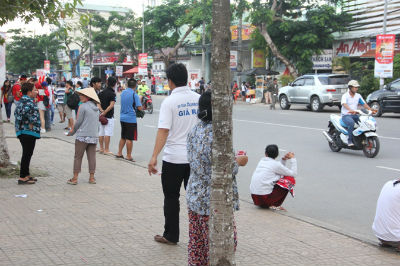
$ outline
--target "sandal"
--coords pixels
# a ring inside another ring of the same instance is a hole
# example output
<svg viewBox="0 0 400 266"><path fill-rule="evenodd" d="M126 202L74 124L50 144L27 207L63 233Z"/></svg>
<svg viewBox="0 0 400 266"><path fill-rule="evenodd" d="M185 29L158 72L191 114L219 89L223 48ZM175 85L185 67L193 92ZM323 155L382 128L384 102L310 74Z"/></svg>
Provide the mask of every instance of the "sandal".
<svg viewBox="0 0 400 266"><path fill-rule="evenodd" d="M104 152L105 155L109 155L113 156L114 154L110 151L106 152Z"/></svg>
<svg viewBox="0 0 400 266"><path fill-rule="evenodd" d="M35 184L35 181L29 179L24 181L25 180L22 180L18 179L18 185L22 185Z"/></svg>
<svg viewBox="0 0 400 266"><path fill-rule="evenodd" d="M67 182L67 184L73 185L77 185L78 182L76 180L74 183L73 179L69 179Z"/></svg>
<svg viewBox="0 0 400 266"><path fill-rule="evenodd" d="M28 176L30 181L31 179L32 181L37 182L38 181L37 178L36 178L29 176Z"/></svg>
<svg viewBox="0 0 400 266"><path fill-rule="evenodd" d="M96 184L96 180L94 179L90 180L92 179L89 179L89 184Z"/></svg>
<svg viewBox="0 0 400 266"><path fill-rule="evenodd" d="M127 161L136 162L133 158L125 158Z"/></svg>
<svg viewBox="0 0 400 266"><path fill-rule="evenodd" d="M115 155L115 157L120 159L124 159L124 156L122 155Z"/></svg>

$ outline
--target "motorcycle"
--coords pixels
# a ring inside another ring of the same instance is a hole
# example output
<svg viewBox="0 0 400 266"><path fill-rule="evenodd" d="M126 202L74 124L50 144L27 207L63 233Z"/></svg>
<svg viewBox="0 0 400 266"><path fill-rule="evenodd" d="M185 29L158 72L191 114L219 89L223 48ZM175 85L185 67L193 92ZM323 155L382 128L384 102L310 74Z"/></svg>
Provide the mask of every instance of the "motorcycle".
<svg viewBox="0 0 400 266"><path fill-rule="evenodd" d="M152 99L150 93L150 91L146 91L142 101L143 110L147 110L149 114L152 114L153 112L153 106Z"/></svg>
<svg viewBox="0 0 400 266"><path fill-rule="evenodd" d="M327 131L323 131L323 134L327 140L330 148L333 152L339 152L342 148L346 149L359 150L363 150L364 155L369 158L374 158L378 153L380 148L380 144L378 136L376 132L376 121L374 117L372 117L372 112L368 110L368 113L363 112L358 110L357 112L360 116L360 121L357 123L355 123L355 128L353 132L353 140L354 146L348 146L348 135L349 133L344 122L342 121L341 116L332 114L330 118Z"/></svg>

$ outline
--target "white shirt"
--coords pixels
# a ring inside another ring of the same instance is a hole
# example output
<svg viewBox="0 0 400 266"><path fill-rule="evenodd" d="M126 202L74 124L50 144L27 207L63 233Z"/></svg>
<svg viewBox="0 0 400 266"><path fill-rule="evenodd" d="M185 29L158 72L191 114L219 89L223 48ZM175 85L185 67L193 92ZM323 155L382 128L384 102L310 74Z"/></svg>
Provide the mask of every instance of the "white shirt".
<svg viewBox="0 0 400 266"><path fill-rule="evenodd" d="M241 91L244 92L242 91L246 92L247 91L247 87L244 85L241 86Z"/></svg>
<svg viewBox="0 0 400 266"><path fill-rule="evenodd" d="M196 82L197 84L196 80L192 80L189 82L191 90L195 91L196 89Z"/></svg>
<svg viewBox="0 0 400 266"><path fill-rule="evenodd" d="M284 160L280 162L268 157L263 157L259 162L254 172L251 180L250 189L251 194L258 195L267 195L272 193L274 186L279 179L283 176L290 176L295 177L297 174L297 162L295 158ZM284 165L287 164L287 167Z"/></svg>
<svg viewBox="0 0 400 266"><path fill-rule="evenodd" d="M187 154L187 136L190 131L198 122L197 114L198 110L198 103L200 95L190 90L187 86L175 88L167 98L163 101L161 105L158 126L158 128L169 129L169 134L164 149L163 160L168 162L177 164L188 163Z"/></svg>
<svg viewBox="0 0 400 266"><path fill-rule="evenodd" d="M372 227L374 234L379 238L386 241L400 241L400 183L393 187L393 183L397 180L393 180L387 182L383 187L377 202L376 213L374 221Z"/></svg>
<svg viewBox="0 0 400 266"><path fill-rule="evenodd" d="M365 103L365 102L361 95L357 93L352 97L349 92L347 92L342 96L341 103L342 107L341 108L341 115L347 115L349 114L349 110L344 107L343 104L347 104L351 109L352 110L356 110L358 109L358 105L364 105Z"/></svg>

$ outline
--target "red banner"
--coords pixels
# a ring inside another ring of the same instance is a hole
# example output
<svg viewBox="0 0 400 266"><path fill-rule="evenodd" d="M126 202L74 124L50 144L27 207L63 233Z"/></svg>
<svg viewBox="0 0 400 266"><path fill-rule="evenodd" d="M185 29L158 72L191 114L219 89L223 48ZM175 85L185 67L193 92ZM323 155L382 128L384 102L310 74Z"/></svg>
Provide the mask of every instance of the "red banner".
<svg viewBox="0 0 400 266"><path fill-rule="evenodd" d="M148 54L146 53L142 53L140 54L139 55L139 74L144 75L148 74L147 73L147 58Z"/></svg>
<svg viewBox="0 0 400 266"><path fill-rule="evenodd" d="M385 35L377 35L376 39L375 62L375 76L382 78L391 78L393 75L393 60L394 56L395 38L395 34L389 34Z"/></svg>
<svg viewBox="0 0 400 266"><path fill-rule="evenodd" d="M50 72L50 60L44 60L44 70L48 72Z"/></svg>

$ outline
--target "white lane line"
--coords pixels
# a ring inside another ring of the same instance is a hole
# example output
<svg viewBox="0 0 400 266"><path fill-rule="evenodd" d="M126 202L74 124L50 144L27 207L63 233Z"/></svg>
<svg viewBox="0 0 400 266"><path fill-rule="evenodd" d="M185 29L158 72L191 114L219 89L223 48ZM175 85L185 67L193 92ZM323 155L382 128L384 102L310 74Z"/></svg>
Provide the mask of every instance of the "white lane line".
<svg viewBox="0 0 400 266"><path fill-rule="evenodd" d="M324 131L325 129L316 128L310 127L299 126L282 124L265 122L255 121L247 120L233 119L234 121L243 122L253 123L260 124L276 126L288 127L292 128L296 128L312 130L320 131ZM379 138L384 139L396 140L400 140L400 138L392 137L380 136L379 134Z"/></svg>
<svg viewBox="0 0 400 266"><path fill-rule="evenodd" d="M323 131L324 129L308 127L299 126L291 125L281 124L265 122L256 121L244 120L237 119L233 119L234 121L243 122L253 123L260 124L269 125L278 126L294 128L308 129L311 130Z"/></svg>
<svg viewBox="0 0 400 266"><path fill-rule="evenodd" d="M389 170L397 171L400 172L400 169L398 169L387 167L381 166L377 166L375 167Z"/></svg>
<svg viewBox="0 0 400 266"><path fill-rule="evenodd" d="M152 125L143 125L146 127L152 128L156 128L156 126Z"/></svg>

